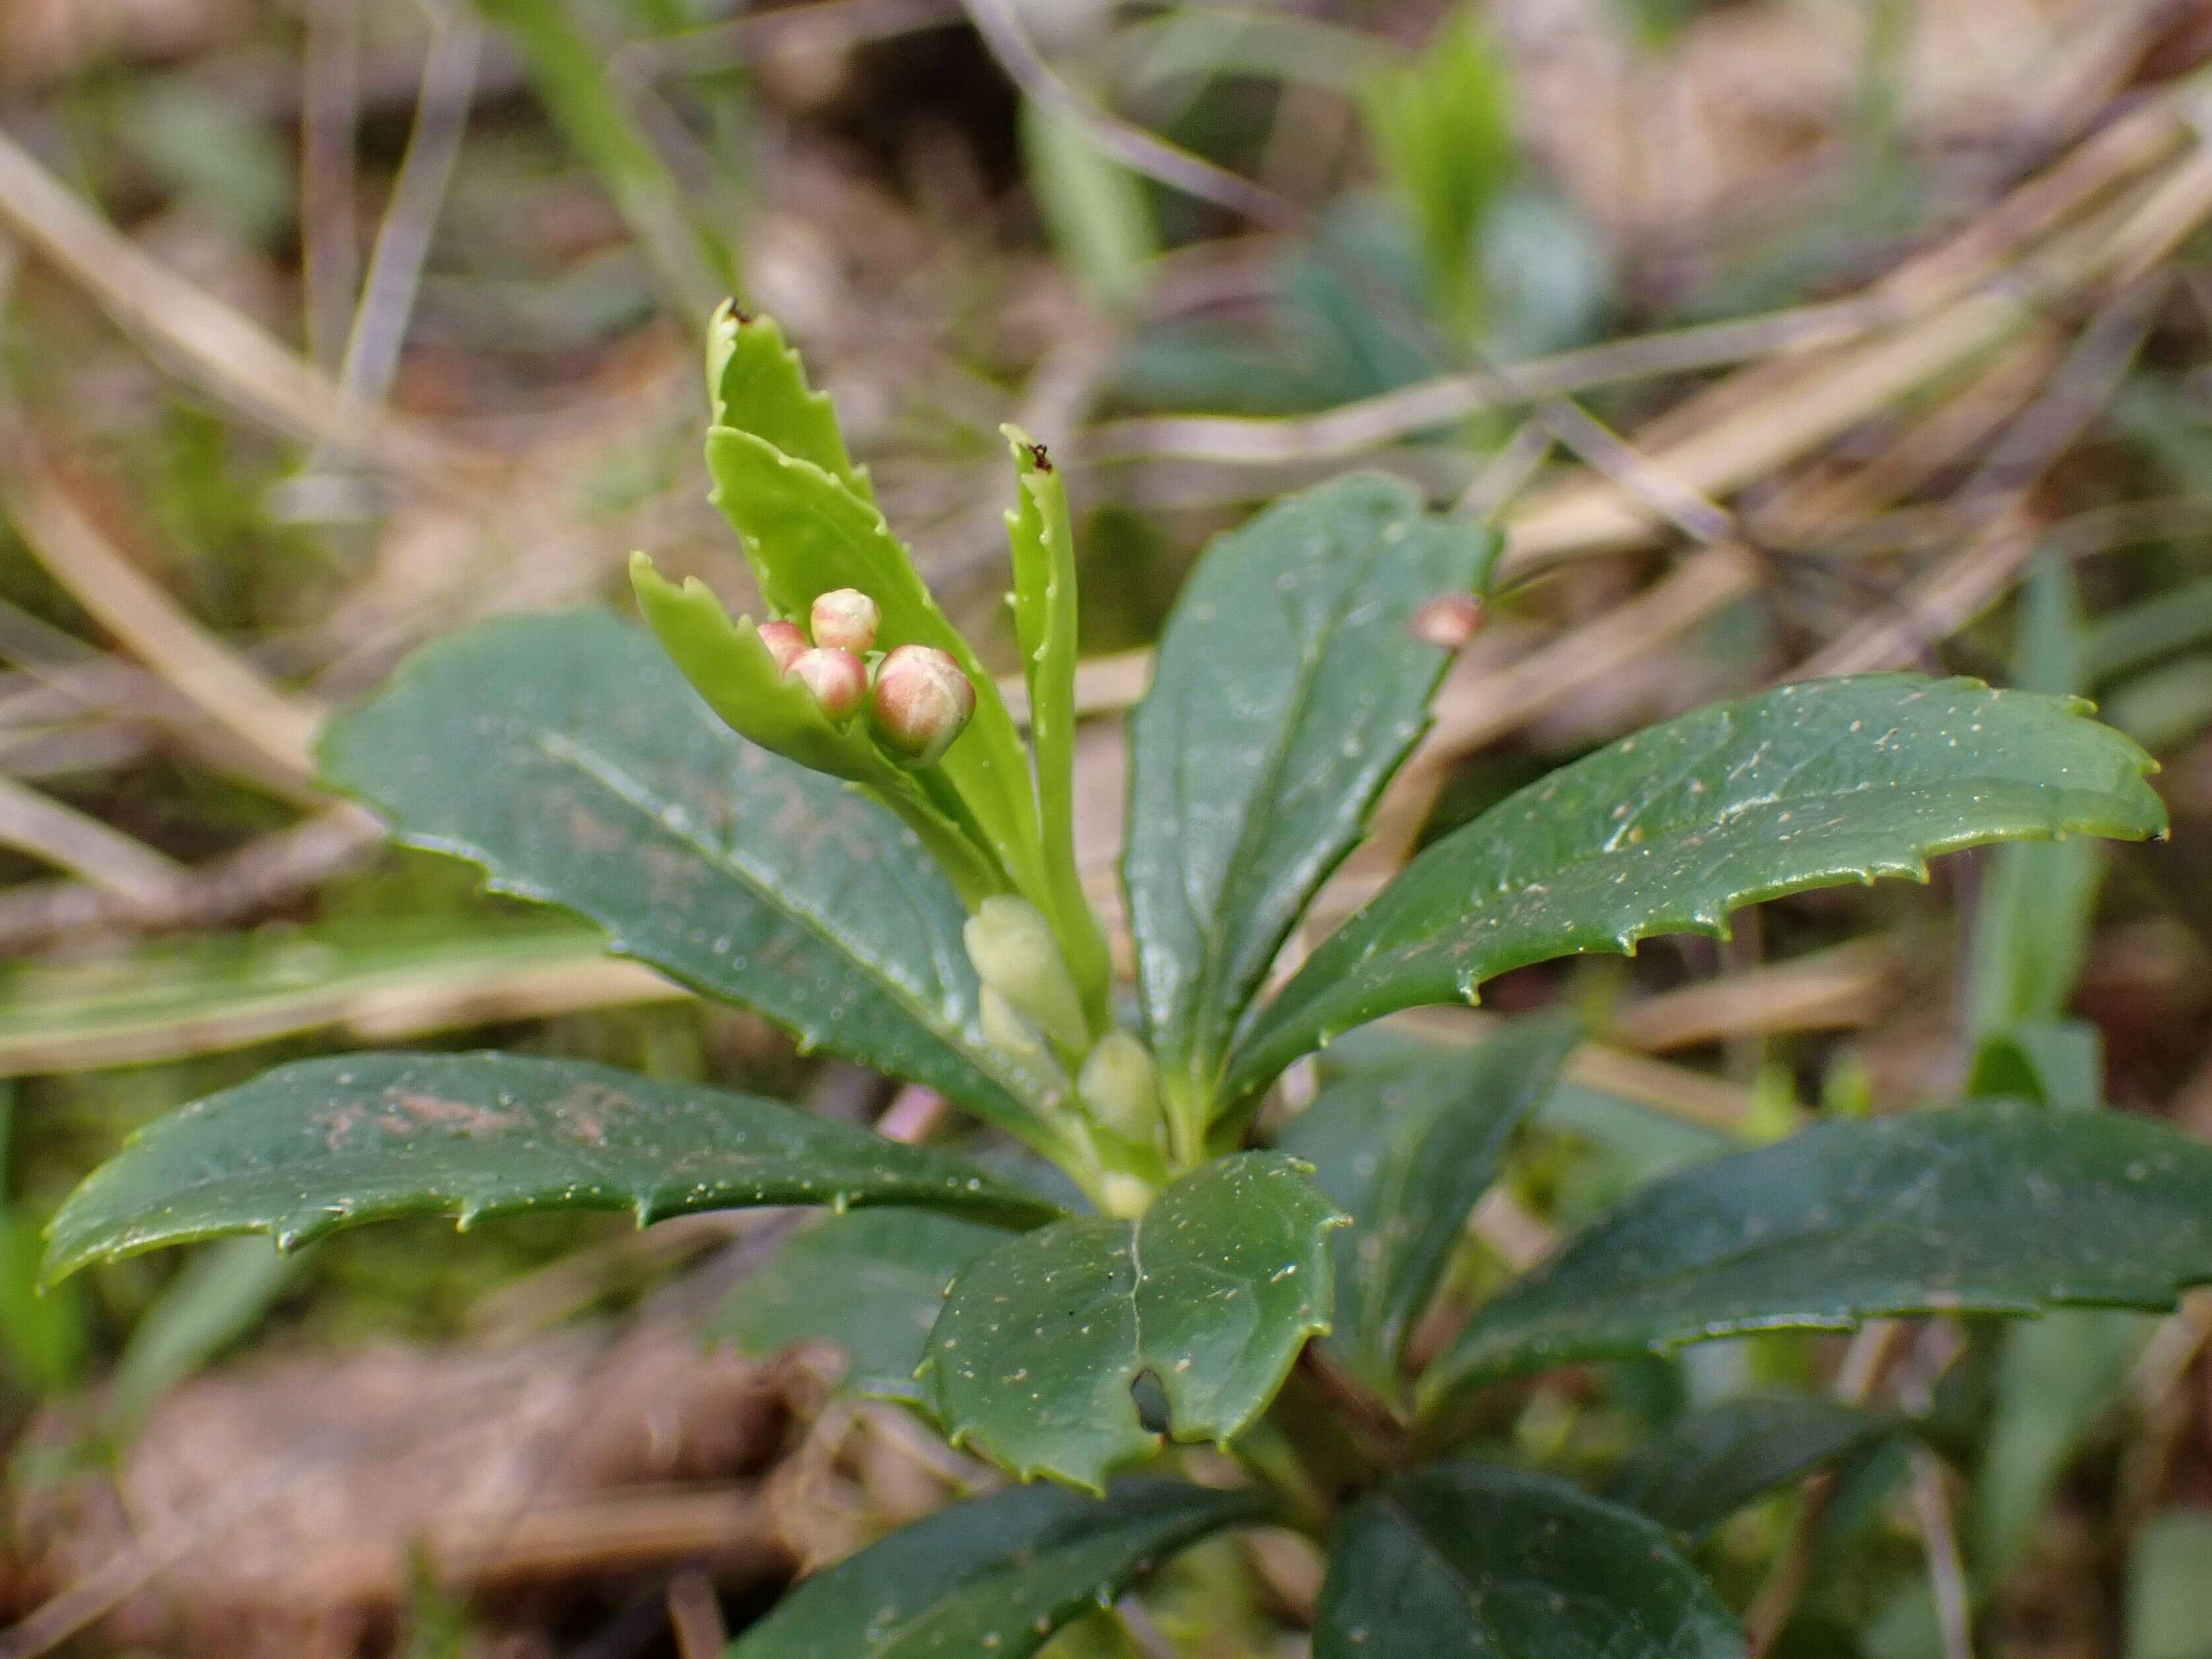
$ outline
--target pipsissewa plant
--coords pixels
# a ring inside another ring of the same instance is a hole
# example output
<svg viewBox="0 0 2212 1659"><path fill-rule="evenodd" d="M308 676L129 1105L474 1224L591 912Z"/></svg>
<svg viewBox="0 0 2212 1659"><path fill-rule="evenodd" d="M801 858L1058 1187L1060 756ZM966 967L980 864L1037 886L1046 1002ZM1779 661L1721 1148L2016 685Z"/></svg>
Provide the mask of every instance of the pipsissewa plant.
<svg viewBox="0 0 2212 1659"><path fill-rule="evenodd" d="M1498 550L1490 530L1429 514L1402 485L1352 477L1279 503L1208 550L1160 641L1152 688L1133 717L1123 887L1138 974L1127 1027L1073 841L1075 565L1062 483L1046 452L1015 434L1014 620L1028 695L1028 742L973 651L933 603L775 325L726 313L711 331L709 465L775 617L732 620L703 587L633 572L652 637L599 612L507 619L429 647L325 737L327 779L383 812L406 841L476 861L496 890L568 907L605 927L611 948L779 1022L803 1042L924 1084L1057 1167L1084 1196L1072 1212L1021 1179L763 1101L556 1059L373 1054L292 1066L159 1121L86 1182L53 1224L49 1274L148 1247L258 1229L294 1245L350 1222L411 1212L629 1206L641 1220L720 1206L818 1204L842 1213L799 1237L726 1316L755 1342L834 1330L852 1352L851 1384L909 1404L1033 1486L954 1506L811 1581L737 1644L742 1656L1028 1653L1171 1551L1218 1528L1267 1518L1310 1528L1331 1553L1314 1638L1319 1659L1437 1653L1740 1655L1742 1632L1681 1546L1735 1502L1853 1443L1865 1425L1809 1413L1754 1480L1682 1474L1761 1425L1715 1423L1621 1475L1613 1497L1465 1455L1470 1403L1502 1378L1735 1334L1936 1310L2030 1314L2065 1304L2159 1307L2212 1273L2212 1152L2150 1122L1987 1102L1824 1127L1697 1166L1642 1189L1475 1311L1423 1365L1413 1344L1517 1125L1544 1097L1573 1039L1557 1021L1520 1022L1469 1054L1424 1054L1336 1079L1267 1146L1256 1109L1291 1062L1391 1011L1465 998L1506 968L1680 930L1719 933L1734 906L1827 884L1923 872L1929 854L2003 839L2160 832L2142 752L2068 700L1895 675L1796 685L1675 720L1568 765L1439 840L1270 994L1264 988L1284 944L1417 738L1449 653L1425 623L1482 592ZM1176 1441L1217 1441L1247 1456L1249 1487L1117 1474ZM1301 1351L1324 1334L1311 1366L1335 1413L1273 1409Z"/></svg>

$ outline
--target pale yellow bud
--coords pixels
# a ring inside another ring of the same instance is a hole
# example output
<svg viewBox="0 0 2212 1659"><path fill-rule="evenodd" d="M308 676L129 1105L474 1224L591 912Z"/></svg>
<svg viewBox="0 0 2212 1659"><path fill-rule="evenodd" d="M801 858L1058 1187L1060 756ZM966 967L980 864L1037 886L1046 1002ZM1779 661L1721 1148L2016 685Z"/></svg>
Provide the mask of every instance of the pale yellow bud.
<svg viewBox="0 0 2212 1659"><path fill-rule="evenodd" d="M1103 1125L1141 1145L1154 1144L1163 1127L1155 1064L1146 1047L1134 1036L1124 1031L1112 1031L1099 1041L1081 1066L1077 1083L1078 1092L1093 1116Z"/></svg>
<svg viewBox="0 0 2212 1659"><path fill-rule="evenodd" d="M1079 993L1048 923L1036 908L1014 895L996 895L986 899L965 925L963 937L968 953L984 987L999 994L1012 1008L1039 1027L1058 1048L1073 1055L1088 1048L1088 1033Z"/></svg>

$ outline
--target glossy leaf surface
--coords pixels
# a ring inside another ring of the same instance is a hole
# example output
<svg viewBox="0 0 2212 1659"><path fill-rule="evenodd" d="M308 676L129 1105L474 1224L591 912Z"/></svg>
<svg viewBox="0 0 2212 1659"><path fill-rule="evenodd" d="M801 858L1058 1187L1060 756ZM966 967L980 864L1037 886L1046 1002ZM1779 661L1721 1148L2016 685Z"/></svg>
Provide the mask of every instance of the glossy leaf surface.
<svg viewBox="0 0 2212 1659"><path fill-rule="evenodd" d="M331 724L321 746L326 778L385 815L401 840L483 866L495 889L580 912L608 930L611 945L708 994L755 1008L810 1044L921 1082L1036 1145L1053 1138L1026 1103L1035 1087L981 1039L976 983L961 941L964 907L921 846L890 813L836 782L738 738L702 703L653 639L601 612L575 612L508 619L437 642L410 659L380 694Z"/></svg>
<svg viewBox="0 0 2212 1659"><path fill-rule="evenodd" d="M2153 1121L1996 1102L1822 1125L1784 1141L1695 1166L1636 1193L1478 1311L1460 1340L1422 1380L1425 1399L1468 1383L1585 1360L1668 1352L1689 1342L1771 1328L1845 1328L1874 1316L1919 1312L2036 1313L2060 1304L2167 1308L2183 1288L2212 1279L2212 1149Z"/></svg>
<svg viewBox="0 0 2212 1659"><path fill-rule="evenodd" d="M1328 1328L1334 1269L1328 1236L1340 1218L1296 1162L1277 1152L1250 1152L1215 1162L1165 1188L1139 1220L1078 1218L1013 1240L974 1264L957 1282L927 1344L927 1370L939 1417L956 1444L969 1444L1026 1480L1042 1475L1096 1491L1109 1472L1153 1453L1160 1437L1145 1427L1130 1390L1147 1373L1165 1394L1174 1438L1226 1442L1267 1406L1308 1336Z"/></svg>
<svg viewBox="0 0 2212 1659"><path fill-rule="evenodd" d="M464 1227L485 1216L549 1208L630 1209L641 1224L673 1214L753 1205L915 1205L1022 1224L1048 1220L1051 1208L956 1156L901 1144L773 1102L710 1088L654 1080L583 1061L483 1053L466 1054L366 1054L298 1062L194 1103L150 1124L78 1188L50 1226L47 1275L58 1278L94 1260L232 1233L267 1232L289 1249L354 1223L415 1214L455 1214Z"/></svg>
<svg viewBox="0 0 2212 1659"><path fill-rule="evenodd" d="M1388 889L1316 951L1240 1042L1228 1091L1232 1097L1261 1089L1285 1064L1343 1030L1400 1008L1472 997L1482 981L1515 966L1583 951L1629 951L1643 938L1683 930L1721 933L1734 907L1806 889L1887 874L1922 877L1928 856L1990 842L2081 833L2137 838L2163 832L2166 812L2142 776L2151 762L2131 741L2082 717L2079 704L2031 693L1994 691L1974 682L1884 675L1795 684L1685 716L1608 746L1528 787L1430 847Z"/></svg>
<svg viewBox="0 0 2212 1659"><path fill-rule="evenodd" d="M1724 1604L1657 1523L1545 1475L1477 1463L1436 1464L1354 1505L1338 1523L1316 1617L1313 1659L1743 1659L1747 1638Z"/></svg>
<svg viewBox="0 0 2212 1659"><path fill-rule="evenodd" d="M1222 1528L1258 1517L1261 1507L1250 1492L1212 1490L1164 1480L1132 1479L1116 1482L1103 1500L1048 1487L1020 1488L951 1506L902 1529L850 1559L805 1581L731 1647L728 1659L950 1659L951 1655L1027 1659L1064 1625L1115 1599L1160 1559Z"/></svg>
<svg viewBox="0 0 2212 1659"><path fill-rule="evenodd" d="M1186 587L1159 642L1152 687L1130 718L1130 815L1123 868L1147 1025L1164 1070L1192 1079L1187 1090L1208 1095L1238 1019L1313 892L1361 837L1371 803L1425 726L1427 705L1450 653L1413 636L1410 624L1431 599L1471 594L1486 580L1498 544L1489 529L1427 515L1417 493L1401 483L1363 474L1282 501L1210 546Z"/></svg>

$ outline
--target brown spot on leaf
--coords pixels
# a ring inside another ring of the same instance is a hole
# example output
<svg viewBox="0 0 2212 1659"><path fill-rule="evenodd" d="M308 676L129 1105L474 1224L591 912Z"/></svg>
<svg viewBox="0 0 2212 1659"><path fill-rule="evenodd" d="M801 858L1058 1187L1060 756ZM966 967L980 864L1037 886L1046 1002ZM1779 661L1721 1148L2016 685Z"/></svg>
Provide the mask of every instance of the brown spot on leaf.
<svg viewBox="0 0 2212 1659"><path fill-rule="evenodd" d="M495 1132L514 1127L514 1114L469 1103L412 1091L392 1089L385 1091L385 1103L398 1116L416 1125L453 1128L471 1134Z"/></svg>
<svg viewBox="0 0 2212 1659"><path fill-rule="evenodd" d="M1413 616L1408 630L1415 639L1449 650L1462 649L1479 629L1485 611L1480 600L1471 594L1445 594L1430 600Z"/></svg>

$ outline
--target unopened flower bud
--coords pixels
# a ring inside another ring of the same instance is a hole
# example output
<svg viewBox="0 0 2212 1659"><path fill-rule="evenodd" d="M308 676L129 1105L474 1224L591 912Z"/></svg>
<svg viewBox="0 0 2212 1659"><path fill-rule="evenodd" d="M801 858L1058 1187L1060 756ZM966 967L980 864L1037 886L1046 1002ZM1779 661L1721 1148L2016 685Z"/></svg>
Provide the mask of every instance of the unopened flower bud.
<svg viewBox="0 0 2212 1659"><path fill-rule="evenodd" d="M979 1003L980 1023L987 1042L1009 1058L1031 1066L1048 1066L1053 1060L1037 1028L992 986L982 986Z"/></svg>
<svg viewBox="0 0 2212 1659"><path fill-rule="evenodd" d="M815 598L810 612L814 642L821 647L842 649L863 656L873 648L881 616L875 600L860 590L848 587L826 592Z"/></svg>
<svg viewBox="0 0 2212 1659"><path fill-rule="evenodd" d="M1455 652L1467 645L1480 628L1485 611L1480 599L1470 594L1445 594L1426 602L1414 616L1408 629L1414 638Z"/></svg>
<svg viewBox="0 0 2212 1659"><path fill-rule="evenodd" d="M795 623L786 621L770 621L760 624L757 630L761 641L768 649L780 673L787 672L797 658L809 647L804 630Z"/></svg>
<svg viewBox="0 0 2212 1659"><path fill-rule="evenodd" d="M872 705L875 729L887 747L915 765L929 765L941 757L963 730L975 707L975 690L950 654L935 647L910 644L897 647L885 657L877 672Z"/></svg>
<svg viewBox="0 0 2212 1659"><path fill-rule="evenodd" d="M1016 896L997 894L986 899L964 927L963 938L969 956L984 987L1001 996L1011 1008L1036 1024L1062 1050L1079 1054L1088 1046L1088 1032L1079 994L1048 921L1034 906Z"/></svg>
<svg viewBox="0 0 2212 1659"><path fill-rule="evenodd" d="M786 678L798 679L811 692L825 714L833 721L843 721L859 710L867 693L867 671L860 659L848 651L817 647L802 650L785 670Z"/></svg>
<svg viewBox="0 0 2212 1659"><path fill-rule="evenodd" d="M1093 1048L1080 1069L1076 1087L1083 1101L1099 1122L1132 1140L1148 1146L1157 1140L1162 1124L1156 1068L1149 1051L1134 1036L1119 1030L1109 1033Z"/></svg>

